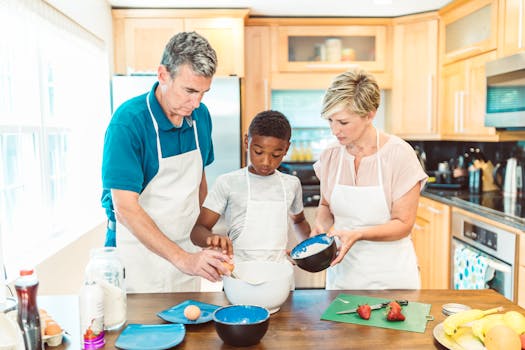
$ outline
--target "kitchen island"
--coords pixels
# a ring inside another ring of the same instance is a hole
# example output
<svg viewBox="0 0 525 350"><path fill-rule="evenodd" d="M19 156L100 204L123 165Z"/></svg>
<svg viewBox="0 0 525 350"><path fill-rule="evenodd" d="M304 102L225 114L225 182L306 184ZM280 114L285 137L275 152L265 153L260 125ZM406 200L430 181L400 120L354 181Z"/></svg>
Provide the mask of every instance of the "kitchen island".
<svg viewBox="0 0 525 350"><path fill-rule="evenodd" d="M463 291L455 290L422 290L410 291L400 290L378 291L331 291L314 289L316 290L297 290L292 292L279 311L271 316L268 331L260 343L246 349L367 349L405 349L445 349L433 337L433 328L446 318L441 312L442 305L448 303L461 303L476 308L485 309L501 306L507 311L514 310L525 313L522 308L492 290ZM428 322L424 333L418 333L321 320L321 315L330 304L340 293L391 299L405 299L431 305L430 313L435 320ZM152 324L166 323L155 314L188 299L219 305L229 305L223 292L197 292L191 293L148 294L128 294L127 323ZM40 296L39 306L45 308L67 330L68 334L61 346L47 349L80 349L77 296ZM183 342L178 345L176 349L235 349L223 343L216 333L213 321L206 323L186 326L186 335ZM115 349L114 343L122 330L106 333L106 349Z"/></svg>

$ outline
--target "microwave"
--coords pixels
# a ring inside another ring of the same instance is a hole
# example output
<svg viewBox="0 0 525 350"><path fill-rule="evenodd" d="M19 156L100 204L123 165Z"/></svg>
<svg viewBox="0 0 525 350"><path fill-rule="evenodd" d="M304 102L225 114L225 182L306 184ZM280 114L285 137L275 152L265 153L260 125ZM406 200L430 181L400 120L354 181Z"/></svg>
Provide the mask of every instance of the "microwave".
<svg viewBox="0 0 525 350"><path fill-rule="evenodd" d="M517 54L486 63L486 103L485 126L495 127L496 129L509 130L525 130L525 52Z"/></svg>

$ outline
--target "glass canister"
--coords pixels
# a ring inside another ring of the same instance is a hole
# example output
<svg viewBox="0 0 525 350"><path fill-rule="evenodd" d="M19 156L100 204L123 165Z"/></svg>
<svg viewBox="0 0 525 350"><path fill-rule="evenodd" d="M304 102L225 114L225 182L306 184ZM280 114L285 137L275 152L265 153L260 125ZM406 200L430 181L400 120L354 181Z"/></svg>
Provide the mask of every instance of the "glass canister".
<svg viewBox="0 0 525 350"><path fill-rule="evenodd" d="M96 248L91 250L90 259L85 272L85 283L95 282L101 286L104 292L104 329L109 331L119 329L125 324L126 320L127 301L125 283L125 272L124 267L119 258L117 248L113 247L105 247L101 248Z"/></svg>

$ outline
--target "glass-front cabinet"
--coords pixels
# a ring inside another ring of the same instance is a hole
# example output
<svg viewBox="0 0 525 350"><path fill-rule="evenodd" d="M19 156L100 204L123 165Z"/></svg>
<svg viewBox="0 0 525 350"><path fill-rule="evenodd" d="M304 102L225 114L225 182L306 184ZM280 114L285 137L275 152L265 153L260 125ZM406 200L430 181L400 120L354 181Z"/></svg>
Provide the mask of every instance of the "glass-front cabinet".
<svg viewBox="0 0 525 350"><path fill-rule="evenodd" d="M442 18L440 31L442 46L442 62L446 64L462 59L474 56L493 50L497 49L498 27L498 0L473 0L452 8L442 11Z"/></svg>
<svg viewBox="0 0 525 350"><path fill-rule="evenodd" d="M352 25L350 26L279 26L278 31L278 38L279 42L277 56L278 70L283 72L314 71L343 71L352 65L357 64L370 71L381 72L385 70L386 26L378 25L367 26L363 25Z"/></svg>

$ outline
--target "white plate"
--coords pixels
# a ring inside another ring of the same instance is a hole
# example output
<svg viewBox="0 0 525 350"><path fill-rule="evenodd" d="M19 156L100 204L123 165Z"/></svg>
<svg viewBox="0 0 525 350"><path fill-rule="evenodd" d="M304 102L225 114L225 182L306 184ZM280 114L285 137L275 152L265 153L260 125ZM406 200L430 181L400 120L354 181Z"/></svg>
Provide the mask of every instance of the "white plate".
<svg viewBox="0 0 525 350"><path fill-rule="evenodd" d="M487 350L482 343L472 332L470 327L460 327L457 334L452 337L445 334L443 327L443 323L439 323L433 330L433 336L441 345L450 350Z"/></svg>

